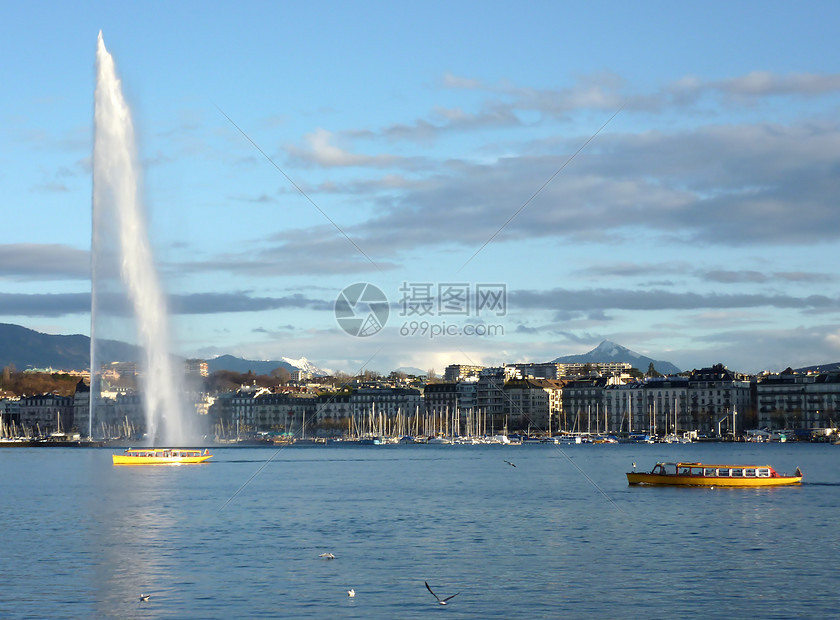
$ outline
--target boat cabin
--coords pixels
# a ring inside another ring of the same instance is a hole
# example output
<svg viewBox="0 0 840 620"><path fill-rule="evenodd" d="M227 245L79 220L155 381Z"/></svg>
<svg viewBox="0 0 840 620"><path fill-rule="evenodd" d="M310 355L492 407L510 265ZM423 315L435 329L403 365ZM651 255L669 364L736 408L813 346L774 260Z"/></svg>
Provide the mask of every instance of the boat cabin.
<svg viewBox="0 0 840 620"><path fill-rule="evenodd" d="M651 472L655 475L674 476L690 476L720 478L765 478L778 477L777 472L768 466L737 466L707 465L696 463L657 463Z"/></svg>
<svg viewBox="0 0 840 620"><path fill-rule="evenodd" d="M193 457L202 457L202 450L170 449L130 449L125 452L125 456L136 457L169 458Z"/></svg>

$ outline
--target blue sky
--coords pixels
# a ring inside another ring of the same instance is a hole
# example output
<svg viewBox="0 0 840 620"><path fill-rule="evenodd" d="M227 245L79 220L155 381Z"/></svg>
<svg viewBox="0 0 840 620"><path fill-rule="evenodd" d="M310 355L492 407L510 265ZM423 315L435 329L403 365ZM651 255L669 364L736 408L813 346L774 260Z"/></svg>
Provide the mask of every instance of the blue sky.
<svg viewBox="0 0 840 620"><path fill-rule="evenodd" d="M0 247L0 320L51 333L89 333L92 122L96 40L100 28L117 65L137 128L150 235L172 312L176 353L206 357L226 353L259 359L304 356L323 367L354 372L364 364L383 372L401 366L442 369L448 364L542 361L591 349L605 338L686 369L719 363L745 373L840 360L840 300L836 262L840 224L840 56L836 40L839 8L831 2L589 3L406 3L148 2L125 6L102 3L1 3L0 194L4 214ZM506 315L407 315L400 303L406 284L506 285ZM338 327L332 307L341 289L358 281L376 284L392 302L388 324L375 336L354 339ZM457 328L493 325L494 336L406 337L412 320Z"/></svg>

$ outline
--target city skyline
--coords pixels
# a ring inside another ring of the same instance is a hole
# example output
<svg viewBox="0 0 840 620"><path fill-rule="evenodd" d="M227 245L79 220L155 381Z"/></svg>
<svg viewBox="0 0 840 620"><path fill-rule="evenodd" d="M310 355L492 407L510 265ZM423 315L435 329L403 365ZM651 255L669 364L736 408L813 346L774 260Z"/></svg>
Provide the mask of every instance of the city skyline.
<svg viewBox="0 0 840 620"><path fill-rule="evenodd" d="M431 4L398 6L373 2L295 6L226 3L212 9L186 1L173 6L115 7L97 3L1 6L7 96L0 103L0 184L6 219L0 249L0 320L48 333L89 334L91 161L96 34L101 29L132 107L139 140L151 240L172 311L178 354L205 358L227 353L250 359L302 358L333 371L385 370L408 366L442 372L446 365L539 362L589 351L605 338L684 369L722 364L747 374L840 360L840 305L831 258L838 249L837 166L840 159L840 66L830 45L840 9L828 4L724 3L672 7L658 3ZM379 333L356 338L337 322L333 305L343 290L357 282L370 282L385 294L390 312ZM490 335L432 336L410 325L412 321L457 331L497 329ZM504 290L504 305L478 307L480 290ZM432 305L424 315L417 292L426 290Z"/></svg>

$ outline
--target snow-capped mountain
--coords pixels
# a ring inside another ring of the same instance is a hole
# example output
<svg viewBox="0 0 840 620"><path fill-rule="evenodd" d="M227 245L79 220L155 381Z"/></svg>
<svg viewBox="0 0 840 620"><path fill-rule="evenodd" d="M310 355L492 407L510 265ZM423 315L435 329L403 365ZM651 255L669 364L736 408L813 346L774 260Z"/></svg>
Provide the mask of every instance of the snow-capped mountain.
<svg viewBox="0 0 840 620"><path fill-rule="evenodd" d="M280 357L282 361L298 369L312 374L312 376L327 376L329 373L311 363L305 356L298 359L284 357Z"/></svg>

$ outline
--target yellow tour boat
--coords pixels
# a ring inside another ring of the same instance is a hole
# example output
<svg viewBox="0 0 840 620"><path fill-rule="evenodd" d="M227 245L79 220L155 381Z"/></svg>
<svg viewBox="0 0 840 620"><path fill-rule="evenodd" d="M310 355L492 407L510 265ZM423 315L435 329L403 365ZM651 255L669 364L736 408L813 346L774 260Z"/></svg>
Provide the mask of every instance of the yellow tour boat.
<svg viewBox="0 0 840 620"><path fill-rule="evenodd" d="M199 449L165 448L143 448L139 449L128 449L122 454L113 454L113 465L142 465L165 464L186 464L201 463L213 457L206 448L203 452Z"/></svg>
<svg viewBox="0 0 840 620"><path fill-rule="evenodd" d="M649 472L639 472L633 471L626 474L629 484L723 487L759 487L789 485L801 483L802 473L798 467L793 475L780 474L768 465L725 465L705 464L694 462L660 462Z"/></svg>

